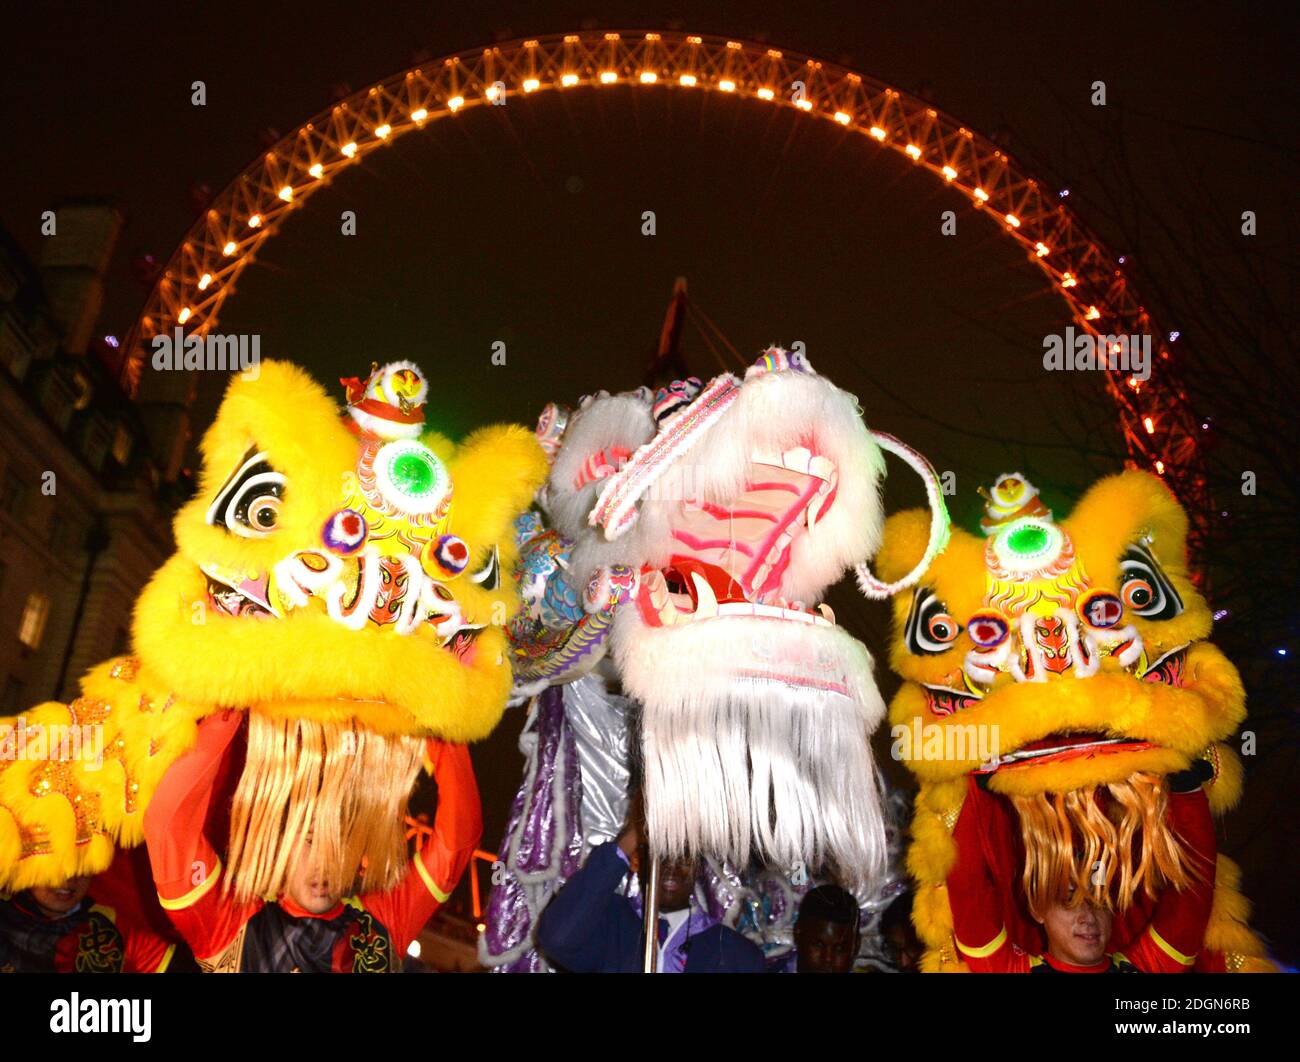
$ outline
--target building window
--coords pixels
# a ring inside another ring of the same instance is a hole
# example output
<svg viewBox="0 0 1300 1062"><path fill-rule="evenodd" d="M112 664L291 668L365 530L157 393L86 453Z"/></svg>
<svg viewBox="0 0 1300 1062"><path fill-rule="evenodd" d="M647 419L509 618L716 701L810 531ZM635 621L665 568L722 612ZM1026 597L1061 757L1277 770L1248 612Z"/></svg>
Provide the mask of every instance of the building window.
<svg viewBox="0 0 1300 1062"><path fill-rule="evenodd" d="M119 465L126 466L131 455L133 440L131 434L124 425L120 424L116 428L112 448L112 454Z"/></svg>
<svg viewBox="0 0 1300 1062"><path fill-rule="evenodd" d="M113 441L111 426L102 419L97 417L87 426L82 443L82 453L89 465L96 471L101 471Z"/></svg>
<svg viewBox="0 0 1300 1062"><path fill-rule="evenodd" d="M21 380L25 376L31 360L31 341L23 334L9 315L0 313L0 365L6 366L15 378Z"/></svg>
<svg viewBox="0 0 1300 1062"><path fill-rule="evenodd" d="M23 614L19 631L19 639L24 645L33 650L39 649L48 617L49 599L45 594L34 592L29 595Z"/></svg>
<svg viewBox="0 0 1300 1062"><path fill-rule="evenodd" d="M52 371L47 376L41 389L41 408L61 432L67 429L74 411L75 396L72 388L66 379L57 371Z"/></svg>
<svg viewBox="0 0 1300 1062"><path fill-rule="evenodd" d="M0 486L0 510L17 517L22 510L26 494L26 485L11 467L4 475L3 482Z"/></svg>

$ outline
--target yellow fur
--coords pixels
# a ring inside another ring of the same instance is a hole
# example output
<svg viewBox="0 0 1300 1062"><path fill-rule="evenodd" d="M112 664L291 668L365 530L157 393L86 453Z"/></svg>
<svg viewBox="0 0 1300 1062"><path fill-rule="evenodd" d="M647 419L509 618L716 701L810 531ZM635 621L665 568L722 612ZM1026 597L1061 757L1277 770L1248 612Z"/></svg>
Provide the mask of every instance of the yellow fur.
<svg viewBox="0 0 1300 1062"><path fill-rule="evenodd" d="M1090 678L1062 677L1046 682L1018 682L1000 675L980 700L942 717L931 712L922 684L963 691L963 661L973 647L965 620L986 606L985 539L958 530L922 580L963 628L949 649L932 655L913 654L903 635L914 597L910 591L894 598L890 662L905 681L889 708L891 723L914 734L920 728L986 727L997 736L997 753L1005 755L1053 733L1094 733L1149 742L1153 748L999 770L990 779L990 789L1009 795L1057 792L1124 780L1138 770L1164 774L1185 770L1196 758L1206 757L1216 766L1215 777L1207 787L1212 810L1221 814L1240 798L1241 762L1227 741L1245 719L1245 692L1236 669L1206 638L1212 615L1185 568L1186 516L1163 482L1142 472L1126 472L1097 482L1060 526L1067 532L1091 588L1119 592L1121 557L1126 547L1142 538L1182 600L1184 612L1166 621L1127 616L1141 636L1148 663L1189 642L1180 686L1141 681L1109 656L1102 659L1099 672ZM957 854L944 814L954 821L968 773L979 765L979 747L966 745L966 756L930 759L911 742L899 751L920 782L907 865L918 886L913 918L927 951L925 970L964 970L953 948L944 882ZM1263 946L1245 924L1249 906L1237 890L1239 874L1229 861L1220 856L1214 908L1205 948L1244 957L1240 968L1265 967ZM929 514L918 509L889 518L876 564L881 578L890 582L911 569L923 555L928 537Z"/></svg>
<svg viewBox="0 0 1300 1062"><path fill-rule="evenodd" d="M254 578L296 551L322 550L322 528L355 487L359 440L341 423L339 406L305 372L287 363L263 362L258 379L234 379L202 446L203 463L197 494L175 516L176 553L157 572L135 604L132 656L101 665L86 675L74 706L46 703L21 716L24 726L70 722L73 711L101 728L106 758L98 770L83 762L0 760L0 888L19 889L105 869L114 844L139 844L144 809L168 765L192 744L199 719L226 706L285 716L357 722L383 734L433 735L462 743L484 738L499 720L512 681L503 626L518 606L510 570L515 558L511 520L527 507L547 472L546 457L530 431L511 425L481 428L459 446L431 432L421 438L444 462L453 484L448 531L465 541L471 560L464 574L447 580L467 624L486 625L463 660L444 648L427 624L404 636L370 622L353 631L332 620L315 601L277 617L232 616L211 606L201 565ZM286 480L276 530L262 538L244 538L207 523L209 506L254 446ZM472 584L467 574L483 567L495 548L501 564L500 588ZM6 732L15 719L0 721L0 738ZM42 790L42 777L55 783L52 791Z"/></svg>

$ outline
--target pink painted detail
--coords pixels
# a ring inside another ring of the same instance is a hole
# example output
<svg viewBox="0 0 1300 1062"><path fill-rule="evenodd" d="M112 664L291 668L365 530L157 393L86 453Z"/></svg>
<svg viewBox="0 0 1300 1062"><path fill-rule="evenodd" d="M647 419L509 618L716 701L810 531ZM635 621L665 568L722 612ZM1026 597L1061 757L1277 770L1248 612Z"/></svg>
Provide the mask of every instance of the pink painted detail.
<svg viewBox="0 0 1300 1062"><path fill-rule="evenodd" d="M756 510L728 508L709 502L695 502L695 506L710 515L721 520L729 520L737 518L747 518L773 520L777 519L770 512L763 510Z"/></svg>
<svg viewBox="0 0 1300 1062"><path fill-rule="evenodd" d="M797 502L790 506L772 528L770 534L756 545L755 561L742 575L741 582L756 599L776 591L788 566L793 537L786 543L781 555L773 565L761 586L755 587L753 583L758 571L767 560L774 545L794 522L803 518L809 503L829 486L826 482L810 476L802 476L806 481L801 491L795 483L766 486L756 486L750 489L794 489L797 495Z"/></svg>
<svg viewBox="0 0 1300 1062"><path fill-rule="evenodd" d="M747 556L753 556L753 549L742 542L738 542L731 539L705 539L685 531L675 529L671 532L673 539L680 542L694 550L723 549L732 549ZM767 515L767 519L776 519Z"/></svg>
<svg viewBox="0 0 1300 1062"><path fill-rule="evenodd" d="M788 685L839 694L846 697L850 697L850 691L846 684L836 682L816 680L800 674L773 672L748 669L739 669L729 673L735 677L782 683Z"/></svg>

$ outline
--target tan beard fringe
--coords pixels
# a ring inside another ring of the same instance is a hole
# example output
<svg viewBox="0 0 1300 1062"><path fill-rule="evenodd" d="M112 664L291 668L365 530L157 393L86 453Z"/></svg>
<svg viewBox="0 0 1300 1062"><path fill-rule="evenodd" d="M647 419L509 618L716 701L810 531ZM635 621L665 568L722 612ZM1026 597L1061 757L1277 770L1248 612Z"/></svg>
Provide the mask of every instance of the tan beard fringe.
<svg viewBox="0 0 1300 1062"><path fill-rule="evenodd" d="M1069 894L1069 885L1075 886L1069 906L1086 901L1122 914L1128 910L1139 888L1152 900L1164 888L1186 889L1196 875L1181 845L1164 820L1168 794L1161 777L1140 771L1122 782L1081 788L1063 793L1010 797L1018 814L1025 853L1023 885L1032 916L1041 921L1048 907ZM1111 797L1109 801L1098 800L1099 790Z"/></svg>
<svg viewBox="0 0 1300 1062"><path fill-rule="evenodd" d="M223 888L239 902L276 899L285 894L299 847L310 829L312 836L310 855L313 871L324 873L335 888L348 895L360 869L360 891L386 890L397 884L406 869L407 851L403 821L409 796L422 762L424 740L412 736L387 737L354 724L276 717L250 712L246 762L232 804L227 871Z"/></svg>

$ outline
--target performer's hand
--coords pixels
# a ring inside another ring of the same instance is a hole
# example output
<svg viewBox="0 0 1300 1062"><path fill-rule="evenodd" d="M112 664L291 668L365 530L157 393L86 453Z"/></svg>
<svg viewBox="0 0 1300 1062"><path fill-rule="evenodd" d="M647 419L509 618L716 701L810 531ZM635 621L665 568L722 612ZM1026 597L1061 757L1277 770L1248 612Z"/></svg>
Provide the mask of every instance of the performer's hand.
<svg viewBox="0 0 1300 1062"><path fill-rule="evenodd" d="M232 739L244 722L245 712L234 709L226 709L209 714L198 723L195 747L212 750L224 748Z"/></svg>
<svg viewBox="0 0 1300 1062"><path fill-rule="evenodd" d="M464 767L470 763L467 745L442 740L437 738L427 738L426 742L425 755L425 767L435 781L440 781L449 767Z"/></svg>
<svg viewBox="0 0 1300 1062"><path fill-rule="evenodd" d="M1187 770L1171 774L1165 777L1167 784L1172 792L1183 794L1195 792L1201 788L1204 782L1209 781L1213 776L1213 767L1207 760L1197 759Z"/></svg>
<svg viewBox="0 0 1300 1062"><path fill-rule="evenodd" d="M618 846L627 858L634 872L639 868L639 856L642 839L643 805L641 791L637 790L629 799L626 822L617 839Z"/></svg>

